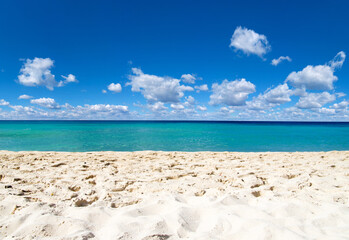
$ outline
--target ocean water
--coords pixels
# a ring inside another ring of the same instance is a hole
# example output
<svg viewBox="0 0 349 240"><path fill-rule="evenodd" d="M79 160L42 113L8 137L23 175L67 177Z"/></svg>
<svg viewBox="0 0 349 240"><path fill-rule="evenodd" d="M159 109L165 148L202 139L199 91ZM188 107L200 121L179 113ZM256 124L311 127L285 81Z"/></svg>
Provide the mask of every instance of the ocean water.
<svg viewBox="0 0 349 240"><path fill-rule="evenodd" d="M306 123L284 122L184 122L162 121L0 121L0 150L27 151L31 150L46 151L130 151L151 150L174 151L242 151L246 152L257 151L316 151L349 150L349 123Z"/></svg>

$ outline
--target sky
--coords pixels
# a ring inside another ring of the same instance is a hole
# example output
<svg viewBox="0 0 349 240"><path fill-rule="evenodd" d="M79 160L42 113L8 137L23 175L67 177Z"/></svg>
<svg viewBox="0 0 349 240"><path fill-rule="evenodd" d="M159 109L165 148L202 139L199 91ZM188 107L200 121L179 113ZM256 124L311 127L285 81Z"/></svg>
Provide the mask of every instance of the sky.
<svg viewBox="0 0 349 240"><path fill-rule="evenodd" d="M208 120L297 121L349 121L349 66L346 59L349 49L349 2L344 0L328 1L154 1L69 1L63 0L41 1L2 0L0 6L0 120L22 120L29 119L56 120L60 119L75 120Z"/></svg>

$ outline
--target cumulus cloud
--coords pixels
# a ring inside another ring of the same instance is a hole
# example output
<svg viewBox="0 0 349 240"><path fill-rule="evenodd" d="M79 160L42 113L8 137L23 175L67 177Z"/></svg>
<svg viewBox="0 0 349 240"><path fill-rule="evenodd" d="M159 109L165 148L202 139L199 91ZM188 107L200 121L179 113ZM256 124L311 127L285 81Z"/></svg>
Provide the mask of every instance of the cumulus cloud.
<svg viewBox="0 0 349 240"><path fill-rule="evenodd" d="M348 107L349 103L349 101L345 100L341 101L343 102L333 104L333 105L332 107L336 109L344 109Z"/></svg>
<svg viewBox="0 0 349 240"><path fill-rule="evenodd" d="M184 95L184 91L193 91L194 89L189 86L181 85L179 79L168 77L162 77L154 75L144 74L141 69L136 68L132 68L132 72L133 74L128 77L130 81L125 85L131 85L131 90L134 92L141 92L146 99L151 102L176 103L180 101L180 100Z"/></svg>
<svg viewBox="0 0 349 240"><path fill-rule="evenodd" d="M83 106L85 107L80 107L79 105L78 109L83 109L87 110L91 113L92 112L128 112L128 108L127 106L119 105L101 104L89 105L87 104Z"/></svg>
<svg viewBox="0 0 349 240"><path fill-rule="evenodd" d="M61 107L67 109L58 111L57 115L64 119L70 118L73 119L104 119L102 120L109 119L126 119L129 117L129 113L128 106L121 105L103 104L86 104L82 106L79 105L75 107L68 104Z"/></svg>
<svg viewBox="0 0 349 240"><path fill-rule="evenodd" d="M185 83L192 84L194 84L197 79L195 75L191 74L184 74L181 76L181 80Z"/></svg>
<svg viewBox="0 0 349 240"><path fill-rule="evenodd" d="M149 109L153 112L162 112L168 109L164 104L165 103L160 102L156 102L153 104L149 104L147 105L148 109Z"/></svg>
<svg viewBox="0 0 349 240"><path fill-rule="evenodd" d="M0 119L1 117L4 119L12 119L16 120L23 119L33 119L37 117L41 117L45 118L47 116L47 112L43 112L35 109L33 107L29 107L18 105L12 106L14 105L10 105L10 107L12 110L13 111L9 111L3 112L2 116L0 113Z"/></svg>
<svg viewBox="0 0 349 240"><path fill-rule="evenodd" d="M262 94L259 94L258 97L254 97L252 101L247 102L247 105L249 109L254 110L264 110L268 108L274 107L281 104L288 102L292 101L291 100L290 96L293 95L293 91L289 88L287 84L286 83L284 84L278 85L277 87L269 89Z"/></svg>
<svg viewBox="0 0 349 240"><path fill-rule="evenodd" d="M247 107L249 110L260 111L264 110L273 106L273 105L266 102L262 95L257 96L259 97L254 97L251 101L247 101L246 103Z"/></svg>
<svg viewBox="0 0 349 240"><path fill-rule="evenodd" d="M286 82L289 82L293 86L297 88L304 88L310 90L333 90L333 83L339 79L334 74L335 69L342 66L345 59L345 52L339 52L334 59L329 62L329 64L319 65L315 66L309 65L302 70L297 72L290 73L286 79Z"/></svg>
<svg viewBox="0 0 349 240"><path fill-rule="evenodd" d="M187 104L191 105L195 104L195 98L191 96L189 96L185 98L187 102L185 103L189 103Z"/></svg>
<svg viewBox="0 0 349 240"><path fill-rule="evenodd" d="M293 106L285 109L284 109L283 113L287 120L288 119L303 119L301 118L307 119L307 117L305 117L305 113L307 113L301 109L300 109L296 107Z"/></svg>
<svg viewBox="0 0 349 240"><path fill-rule="evenodd" d="M272 89L267 90L264 94L263 97L267 102L275 104L280 104L284 103L289 102L291 101L290 97L292 94L292 89L291 91L286 83L285 84L279 85L276 87Z"/></svg>
<svg viewBox="0 0 349 240"><path fill-rule="evenodd" d="M320 108L326 104L332 102L336 100L336 98L334 94L331 94L327 92L324 92L320 93L309 93L305 96L300 98L296 106L297 107L301 109L305 109Z"/></svg>
<svg viewBox="0 0 349 240"><path fill-rule="evenodd" d="M272 60L271 63L273 66L276 66L283 61L286 60L290 62L293 60L288 56L280 56L279 58L275 59Z"/></svg>
<svg viewBox="0 0 349 240"><path fill-rule="evenodd" d="M320 112L318 113L327 114L335 114L336 113L335 109L324 108L320 108L318 111Z"/></svg>
<svg viewBox="0 0 349 240"><path fill-rule="evenodd" d="M51 73L50 68L52 68L54 64L54 61L49 58L34 58L33 60L29 59L28 58L20 70L21 74L18 78L19 83L25 86L31 86L29 87L40 86L44 86L48 88L49 90L53 90L53 88L57 86L57 82L55 80L55 76Z"/></svg>
<svg viewBox="0 0 349 240"><path fill-rule="evenodd" d="M150 110L151 114L146 113L146 114L142 116L142 119L148 118L149 119L195 119L199 117L195 109L196 108L195 101L194 97L190 96L186 96L184 102L182 102L170 103L167 107L164 102L151 102L146 105L146 108ZM134 104L134 106L143 107L143 106L138 104Z"/></svg>
<svg viewBox="0 0 349 240"><path fill-rule="evenodd" d="M37 99L33 99L30 101L32 104L36 104L43 107L51 109L60 109L60 105L56 103L54 99L50 98L41 98Z"/></svg>
<svg viewBox="0 0 349 240"><path fill-rule="evenodd" d="M235 112L233 108L232 110L232 107L222 107L218 110L222 113L225 114L231 114Z"/></svg>
<svg viewBox="0 0 349 240"><path fill-rule="evenodd" d="M118 83L114 84L116 83L110 83L112 84L108 85L108 90L116 93L120 93L122 90L122 88L120 84Z"/></svg>
<svg viewBox="0 0 349 240"><path fill-rule="evenodd" d="M78 80L77 80L75 75L71 74L68 74L68 76L63 76L62 74L62 76L65 80L64 81L65 83L78 82Z"/></svg>
<svg viewBox="0 0 349 240"><path fill-rule="evenodd" d="M103 88L102 93L106 94L104 93L106 93L108 92L104 89Z"/></svg>
<svg viewBox="0 0 349 240"><path fill-rule="evenodd" d="M27 107L19 105L14 105L16 106L9 106L13 109L18 113L24 113L28 114L28 115L37 113L36 109L35 111L34 108L30 107Z"/></svg>
<svg viewBox="0 0 349 240"><path fill-rule="evenodd" d="M296 96L303 97L307 95L306 89L304 88L296 88L292 90L292 95Z"/></svg>
<svg viewBox="0 0 349 240"><path fill-rule="evenodd" d="M208 109L204 106L197 106L197 109L201 111L205 111Z"/></svg>
<svg viewBox="0 0 349 240"><path fill-rule="evenodd" d="M180 103L175 103L177 104L172 104L170 105L172 109L177 110L181 110L185 109L184 105Z"/></svg>
<svg viewBox="0 0 349 240"><path fill-rule="evenodd" d="M212 89L213 93L210 96L210 100L209 104L213 105L217 105L224 104L230 106L239 106L244 105L246 100L248 97L248 95L255 92L255 85L250 82L245 80L246 79L240 79L242 80L238 80L232 81L224 80L221 84L215 83L212 85Z"/></svg>
<svg viewBox="0 0 349 240"><path fill-rule="evenodd" d="M60 106L60 108L53 111L49 111L45 109L33 107L29 107L18 105L15 106L9 105L14 110L10 111L4 111L0 112L0 119L104 119L130 119L130 113L127 106L119 105L101 104L97 104L91 105L87 104L82 106L72 106L66 103L66 104ZM40 101L46 109L46 103L50 107L49 105L50 101Z"/></svg>
<svg viewBox="0 0 349 240"><path fill-rule="evenodd" d="M268 119L268 115L276 117L281 117L274 115L275 107L288 102L292 102L290 97L295 95L299 96L299 99L295 106L290 108L284 109L288 114L283 116L286 120L288 116L291 119L297 115L297 117L301 117L302 110L306 110L317 111L317 113L325 113L324 111L320 112L319 109L325 105L336 100L336 94L331 94L327 92L317 93L308 93L303 88L301 92L299 89L290 89L286 83L277 86L277 87L269 89L262 94L260 94L256 97L254 97L251 101L247 101L246 104L247 109L254 111L258 111L262 113L264 118ZM289 114L292 109L295 111L295 114ZM307 115L310 119L315 116ZM337 107L335 104L332 108ZM277 111L281 111L278 107ZM265 110L270 109L269 112ZM344 103L340 105L344 106Z"/></svg>
<svg viewBox="0 0 349 240"><path fill-rule="evenodd" d="M77 80L75 75L71 74L67 75L69 76L65 76L61 75L62 78L64 78L64 80L59 82L57 86L60 87L62 87L69 83L78 83L78 80Z"/></svg>
<svg viewBox="0 0 349 240"><path fill-rule="evenodd" d="M7 105L11 104L3 99L0 99L0 106L9 106Z"/></svg>
<svg viewBox="0 0 349 240"><path fill-rule="evenodd" d="M310 65L306 67L301 71L297 72L293 72L289 74L286 80L288 82L293 86L297 88L305 88L309 90L333 90L333 82L337 81L338 79L334 74L333 68L329 67L331 66L324 65L312 66Z"/></svg>
<svg viewBox="0 0 349 240"><path fill-rule="evenodd" d="M204 85L194 86L195 89L197 89L197 92L204 91L208 91L208 87L207 84L202 84Z"/></svg>
<svg viewBox="0 0 349 240"><path fill-rule="evenodd" d="M65 80L58 82L55 79L55 75L52 74L50 69L54 66L54 61L49 58L37 58L37 57L32 60L31 59L27 59L20 70L20 74L18 77L18 82L25 86L34 87L39 86L43 86L52 91L56 87L61 87L68 83L73 82L77 82L77 81L74 75L70 74L66 77L62 76Z"/></svg>
<svg viewBox="0 0 349 240"><path fill-rule="evenodd" d="M244 53L248 55L253 54L257 55L262 58L264 54L266 54L271 48L265 35L256 33L254 30L251 30L240 26L235 29L235 30L232 36L230 46L231 47L235 48L235 51L241 50Z"/></svg>
<svg viewBox="0 0 349 240"><path fill-rule="evenodd" d="M24 94L22 95L21 95L17 98L20 99L30 99L34 97Z"/></svg>

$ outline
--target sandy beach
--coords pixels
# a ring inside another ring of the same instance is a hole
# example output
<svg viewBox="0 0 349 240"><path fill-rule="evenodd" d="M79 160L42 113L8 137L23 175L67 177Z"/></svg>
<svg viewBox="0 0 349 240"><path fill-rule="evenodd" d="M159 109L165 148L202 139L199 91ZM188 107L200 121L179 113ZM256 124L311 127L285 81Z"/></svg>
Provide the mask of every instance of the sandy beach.
<svg viewBox="0 0 349 240"><path fill-rule="evenodd" d="M224 152L103 152L81 153L59 152L18 152L0 151L0 239L349 239L349 152L250 153Z"/></svg>

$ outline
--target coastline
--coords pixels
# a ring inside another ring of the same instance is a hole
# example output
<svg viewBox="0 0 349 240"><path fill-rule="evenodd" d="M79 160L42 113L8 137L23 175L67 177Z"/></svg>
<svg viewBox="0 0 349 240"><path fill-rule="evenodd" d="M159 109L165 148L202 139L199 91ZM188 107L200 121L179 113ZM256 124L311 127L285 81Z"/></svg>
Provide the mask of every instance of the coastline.
<svg viewBox="0 0 349 240"><path fill-rule="evenodd" d="M26 239L50 237L61 239L205 239L267 239L273 237L277 238L308 239L320 238L343 239L349 237L349 151L315 152L173 152L151 151L129 152L20 152L0 151L0 238L11 239Z"/></svg>

